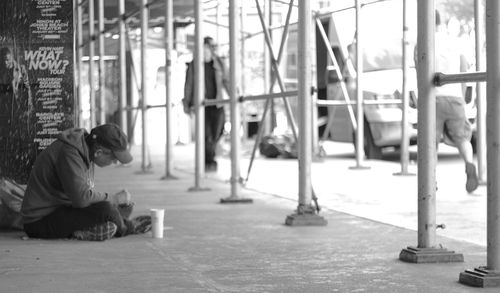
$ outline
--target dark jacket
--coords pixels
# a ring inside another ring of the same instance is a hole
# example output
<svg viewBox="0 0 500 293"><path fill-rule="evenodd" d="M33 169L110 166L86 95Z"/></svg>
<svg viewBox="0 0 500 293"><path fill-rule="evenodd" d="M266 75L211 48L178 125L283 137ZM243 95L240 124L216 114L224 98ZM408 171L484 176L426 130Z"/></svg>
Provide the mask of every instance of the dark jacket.
<svg viewBox="0 0 500 293"><path fill-rule="evenodd" d="M228 84L227 71L225 67L224 63L220 57L214 57L213 61L213 65L215 76L217 92L216 99L223 99L223 91L225 87L227 91ZM194 62L190 62L187 69L186 73L186 77L184 91L184 97L182 101L185 108L191 108L194 104L194 66Z"/></svg>
<svg viewBox="0 0 500 293"><path fill-rule="evenodd" d="M86 207L93 203L99 202L107 199L107 194L98 192L93 189L93 167L89 155L89 149L84 137L88 135L84 129L69 129L60 133L56 140L46 149L39 154L31 171L22 205L21 211L25 223L29 223L37 221L51 213L61 206L72 206L78 208Z"/></svg>

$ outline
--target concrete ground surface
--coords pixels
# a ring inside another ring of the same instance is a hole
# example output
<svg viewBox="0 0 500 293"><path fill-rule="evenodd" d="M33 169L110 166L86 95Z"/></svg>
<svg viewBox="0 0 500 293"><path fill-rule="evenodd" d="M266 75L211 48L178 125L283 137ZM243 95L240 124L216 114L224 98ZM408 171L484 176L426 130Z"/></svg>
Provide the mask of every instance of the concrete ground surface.
<svg viewBox="0 0 500 293"><path fill-rule="evenodd" d="M165 174L161 149L151 149L152 172L141 172L140 148L134 148L135 160L130 166L113 166L96 170L96 183L99 190L111 192L124 188L131 192L135 206L133 216L147 214L150 208L165 208L165 239L153 239L150 233L113 239L103 242L89 242L73 240L54 240L22 239L24 233L19 231L0 231L0 292L275 292L500 292L500 288L483 289L466 286L457 282L460 272L486 265L486 249L484 245L462 239L445 237L440 232L436 240L443 247L464 254L464 263L412 264L399 261L398 256L402 248L417 245L417 232L410 228L417 219L414 210L405 211L405 205L416 205L415 177L401 178L391 174L399 169L395 161L370 161L371 170L351 172L344 168L353 164L352 157L325 158L312 172L332 173L332 182L314 183L323 208L320 214L328 221L328 225L316 227L290 227L284 225L285 218L296 208L296 160L269 160L258 158L246 187L241 189L240 197L254 199L252 204L220 204L219 200L230 195L227 158L221 158L218 172L207 174L202 180L201 187L208 190L189 191L194 186L193 167L193 147L189 146L175 146L174 153L176 179L160 180ZM457 177L442 176L454 180L462 173L462 169L448 167ZM438 181L441 195L448 189L443 178ZM393 214L389 220L378 219L378 214ZM373 215L368 214L370 204L379 212ZM247 164L242 163L242 177L246 177ZM402 219L409 221L400 225L388 224ZM355 208L357 202L361 208L358 212L347 213ZM399 196L407 199L390 204L384 202L395 201ZM403 212L397 214L393 209L402 205ZM485 197L484 190L479 190L477 197ZM361 201L362 196L375 199ZM290 194L289 199L281 193Z"/></svg>

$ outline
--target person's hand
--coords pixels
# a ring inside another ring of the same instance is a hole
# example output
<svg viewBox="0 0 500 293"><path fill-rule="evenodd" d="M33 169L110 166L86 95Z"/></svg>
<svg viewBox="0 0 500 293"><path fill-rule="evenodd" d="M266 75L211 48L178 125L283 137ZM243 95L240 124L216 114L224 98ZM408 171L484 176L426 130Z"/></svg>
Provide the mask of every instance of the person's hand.
<svg viewBox="0 0 500 293"><path fill-rule="evenodd" d="M111 196L111 203L115 205L119 205L123 204L127 205L130 204L131 200L131 195L128 191L124 189L115 194Z"/></svg>

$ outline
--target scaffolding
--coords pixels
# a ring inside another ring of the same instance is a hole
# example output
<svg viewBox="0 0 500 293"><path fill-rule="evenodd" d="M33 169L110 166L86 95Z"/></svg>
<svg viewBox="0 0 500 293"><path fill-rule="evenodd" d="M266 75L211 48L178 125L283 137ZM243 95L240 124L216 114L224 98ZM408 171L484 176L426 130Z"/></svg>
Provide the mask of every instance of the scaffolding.
<svg viewBox="0 0 500 293"><path fill-rule="evenodd" d="M406 9L406 0L403 6L403 36L402 49L403 61L402 100L393 101L373 102L363 100L363 69L362 58L356 58L356 102L352 102L343 83L342 72L319 19L323 14L336 12L312 11L310 1L288 2L287 15L280 44L279 53L275 55L271 33L276 27L271 27L259 1L255 0L255 5L261 25L269 59L266 68L271 68L273 74L266 86L269 92L261 95L242 95L242 84L239 76L241 68L239 35L245 35L241 39L249 38L257 34L241 32L241 2L229 1L229 49L231 85L229 92L230 100L204 100L203 70L196 70L203 67L202 37L205 20L202 1L194 1L195 45L194 55L195 65L195 170L193 191L207 190L202 185L204 155L203 106L230 103L231 125L240 125L240 104L247 101L266 100L246 179L242 179L240 173L240 138L239 127L231 127L231 188L229 197L221 199L221 203L253 202L239 196L239 189L248 179L258 143L263 134L267 114L273 99L283 99L289 126L299 147L298 161L299 177L297 181L299 186L298 203L296 211L284 220L289 225L326 225L326 221L319 214L320 209L311 181L311 165L315 151L316 107L348 106L351 123L355 132L356 168L364 170L363 153L364 106L370 104L400 104L402 109L401 168L399 175L408 175L408 131L407 112L409 105L409 95L406 85L406 72L408 67ZM399 256L401 260L417 263L463 261L462 255L438 246L435 241L437 224L436 219L436 178L435 169L437 162L435 127L435 87L449 83L476 82L478 134L478 153L479 179L488 182L488 238L487 265L460 273L460 282L475 286L499 286L500 256L499 215L500 207L499 192L500 156L498 152L500 116L499 90L497 84L500 68L490 67L487 72L482 72L480 54L476 54L476 73L446 74L434 71L434 1L418 1L418 40L425 40L418 43L418 176L418 245L404 248ZM140 110L142 115L142 171L147 172L151 168L147 153L147 110L153 107L148 105L146 79L146 54L148 23L148 9L161 2L142 0L140 10L130 14L125 13L123 0L119 0L119 9L120 111L120 126L125 127L129 111ZM89 45L90 127L96 126L97 108L100 112L100 122L104 121L103 110L103 61L104 35L102 6L103 0L99 0L99 33L94 33L94 1L76 0L77 25L78 71L82 71L83 47ZM316 101L311 72L312 51L310 46L314 26L320 31L320 35L328 50L330 59L339 78L344 102ZM125 99L127 79L125 75L126 59L127 19L140 12L141 18L141 79L138 83L140 94L139 106L128 105ZM165 179L175 179L173 172L171 101L171 70L174 39L173 26L173 0L165 0L165 76L166 98L166 120ZM298 90L287 90L280 72L280 67L293 8L298 10L298 40L297 44ZM486 30L487 54L488 60L498 60L498 38L500 6L496 1L487 1ZM363 56L363 6L381 1L366 1L356 0L354 5L342 9L356 9L356 56ZM93 76L94 68L94 49L95 39L99 39L99 67L100 107L96 107ZM479 52L482 43L480 25L483 8L477 0L475 4L476 38L476 51ZM88 6L88 41L83 40L83 6ZM299 118L296 124L288 99L297 98ZM82 75L78 72L78 96L82 110ZM487 80L488 110L480 84ZM273 93L275 83L279 84L279 92ZM486 129L493 133L486 139ZM216 5L217 10L225 6Z"/></svg>

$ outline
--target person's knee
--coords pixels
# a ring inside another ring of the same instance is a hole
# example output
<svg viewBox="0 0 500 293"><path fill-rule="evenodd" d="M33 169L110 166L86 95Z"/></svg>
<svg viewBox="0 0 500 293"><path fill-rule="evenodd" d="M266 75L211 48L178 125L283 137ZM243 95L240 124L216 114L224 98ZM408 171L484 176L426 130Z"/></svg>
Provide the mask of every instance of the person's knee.
<svg viewBox="0 0 500 293"><path fill-rule="evenodd" d="M102 201L102 202L95 203L86 208L85 208L89 213L94 215L95 218L99 219L99 221L109 221L116 222L118 225L119 213L116 207L111 204L111 203L106 201Z"/></svg>
<svg viewBox="0 0 500 293"><path fill-rule="evenodd" d="M103 213L111 213L113 210L114 209L112 204L110 202L106 201L102 201L90 205L90 206L86 208L89 209L96 211L99 211Z"/></svg>

